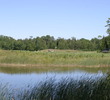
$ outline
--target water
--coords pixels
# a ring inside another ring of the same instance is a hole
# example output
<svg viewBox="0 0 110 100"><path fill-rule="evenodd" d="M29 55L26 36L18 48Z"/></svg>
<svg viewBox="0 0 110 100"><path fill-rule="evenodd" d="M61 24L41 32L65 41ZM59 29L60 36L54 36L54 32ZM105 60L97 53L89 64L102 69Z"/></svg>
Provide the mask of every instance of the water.
<svg viewBox="0 0 110 100"><path fill-rule="evenodd" d="M27 67L28 68L22 67L2 67L1 65L0 70L0 100L12 100L13 97L16 100L50 100L50 98L54 98L51 100L72 100L72 98L79 98L75 100L96 100L97 96L96 94L97 94L98 92L101 97L104 92L103 97L98 98L98 99L103 100L110 100L108 92L109 94L110 92L110 87L108 83L110 82L109 78L110 77L106 78L109 72L110 72L110 68L84 68L73 67L75 68L69 67L33 67L35 68ZM102 79L107 79L103 81L101 81L99 80ZM102 99L105 98L108 97L108 99ZM37 97L39 99L34 99ZM63 95L66 94L68 95ZM52 82L53 80L53 84ZM97 87L98 85L98 89ZM106 88L107 86L107 90ZM92 96L91 94L92 92Z"/></svg>
<svg viewBox="0 0 110 100"><path fill-rule="evenodd" d="M11 89L19 90L20 89L25 89L29 86L33 86L42 81L44 81L48 79L53 78L57 80L58 81L62 79L63 78L70 77L68 78L73 78L75 80L82 80L88 78L86 79L90 78L96 80L103 76L108 70L109 72L109 68L70 68L66 67L62 68L44 68L46 67L42 68L23 68L9 67L11 68L7 67L0 67L0 83L4 84L8 84L9 85Z"/></svg>

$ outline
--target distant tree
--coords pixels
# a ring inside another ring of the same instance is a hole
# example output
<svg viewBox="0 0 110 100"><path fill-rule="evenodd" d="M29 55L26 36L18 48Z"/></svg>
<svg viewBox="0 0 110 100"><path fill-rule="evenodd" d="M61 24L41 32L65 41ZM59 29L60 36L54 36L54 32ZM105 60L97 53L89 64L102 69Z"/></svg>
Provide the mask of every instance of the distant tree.
<svg viewBox="0 0 110 100"><path fill-rule="evenodd" d="M75 49L73 50L77 49L76 46L77 48L76 43L77 41L75 37L70 38L72 39L67 39L68 48L71 49Z"/></svg>
<svg viewBox="0 0 110 100"><path fill-rule="evenodd" d="M28 39L23 40L24 44L26 45L25 50L34 51L35 49L35 39L30 38Z"/></svg>
<svg viewBox="0 0 110 100"><path fill-rule="evenodd" d="M85 39L83 38L79 39L81 40L77 40L77 49L84 50L91 50L92 48L92 46L90 40Z"/></svg>
<svg viewBox="0 0 110 100"><path fill-rule="evenodd" d="M109 49L108 40L107 42L107 37L103 37L102 42L101 50L108 50Z"/></svg>
<svg viewBox="0 0 110 100"><path fill-rule="evenodd" d="M14 49L14 45L15 39L14 39L11 37L0 35L0 48L2 49L9 50L13 50Z"/></svg>
<svg viewBox="0 0 110 100"><path fill-rule="evenodd" d="M107 31L107 33L109 36L103 37L101 41L101 50L105 50L103 49L109 50L110 46L110 19L109 17L107 21L106 20L107 24L105 27L108 27L106 33Z"/></svg>
<svg viewBox="0 0 110 100"><path fill-rule="evenodd" d="M107 36L103 38L100 38L100 35L99 38L94 38L90 40L82 38L83 39L76 40L76 38L74 37L67 39L62 38L54 39L54 37L49 35L44 36L40 37L33 38L31 35L30 38L22 39L18 39L16 40L10 37L6 36L0 35L0 49L11 50L27 50L32 51L36 50L51 49L73 49L78 50L76 49L81 50L97 50L101 49L99 50L110 48L110 36Z"/></svg>
<svg viewBox="0 0 110 100"><path fill-rule="evenodd" d="M63 38L58 38L57 41L57 48L60 49L69 49L68 46L67 40L66 40Z"/></svg>
<svg viewBox="0 0 110 100"><path fill-rule="evenodd" d="M103 38L102 41L103 41L104 49L108 49L109 51L110 47L110 36L107 36Z"/></svg>
<svg viewBox="0 0 110 100"><path fill-rule="evenodd" d="M19 39L15 41L14 44L14 50L26 50L26 43L25 45L22 39Z"/></svg>
<svg viewBox="0 0 110 100"><path fill-rule="evenodd" d="M98 38L100 37L91 39L91 44L92 50L100 50L101 48L101 41L103 40Z"/></svg>
<svg viewBox="0 0 110 100"><path fill-rule="evenodd" d="M100 35L98 35L98 39L102 39L102 36Z"/></svg>
<svg viewBox="0 0 110 100"><path fill-rule="evenodd" d="M35 39L35 48L36 50L40 50L47 49L47 47L46 43L42 38L38 37Z"/></svg>
<svg viewBox="0 0 110 100"><path fill-rule="evenodd" d="M54 37L49 35L44 36L40 37L46 42L46 45L48 49L55 49L55 45L56 46Z"/></svg>

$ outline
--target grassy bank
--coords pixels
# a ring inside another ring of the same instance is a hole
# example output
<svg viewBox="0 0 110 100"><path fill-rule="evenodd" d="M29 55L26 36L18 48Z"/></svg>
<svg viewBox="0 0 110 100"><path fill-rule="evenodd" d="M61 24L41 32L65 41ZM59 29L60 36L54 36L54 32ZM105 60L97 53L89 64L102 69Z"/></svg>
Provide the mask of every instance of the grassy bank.
<svg viewBox="0 0 110 100"><path fill-rule="evenodd" d="M14 66L45 66L43 65L48 66L95 66L99 67L104 66L109 66L110 64L110 53L98 53L94 51L90 52L84 51L65 50L57 50L53 52L48 52L48 50L40 51L17 51L9 50L11 51L5 50L0 50L0 62L1 66L4 65L8 66L8 64Z"/></svg>

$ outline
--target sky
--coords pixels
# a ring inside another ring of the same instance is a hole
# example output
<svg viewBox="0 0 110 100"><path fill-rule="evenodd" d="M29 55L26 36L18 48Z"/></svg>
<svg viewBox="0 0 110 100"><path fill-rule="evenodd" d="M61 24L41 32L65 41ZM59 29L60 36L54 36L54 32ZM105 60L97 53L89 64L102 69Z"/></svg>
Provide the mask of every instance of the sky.
<svg viewBox="0 0 110 100"><path fill-rule="evenodd" d="M78 39L83 38L90 39L96 37L98 37L98 35L105 36L107 36L106 30L107 28L105 27L107 19L110 17L110 0L0 0L0 35L3 35L12 37L16 39L23 39L28 38L31 36L36 37L40 36L39 37L48 35L53 36L56 38L60 38L59 37L67 39L72 37L76 37Z"/></svg>

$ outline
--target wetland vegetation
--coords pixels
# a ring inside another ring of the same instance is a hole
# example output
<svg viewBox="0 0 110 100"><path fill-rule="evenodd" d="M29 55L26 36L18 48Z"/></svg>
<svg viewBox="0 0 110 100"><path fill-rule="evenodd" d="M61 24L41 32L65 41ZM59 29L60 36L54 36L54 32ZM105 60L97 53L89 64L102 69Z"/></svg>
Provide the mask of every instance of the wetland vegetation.
<svg viewBox="0 0 110 100"><path fill-rule="evenodd" d="M10 92L7 88L7 86L0 85L0 99L3 100L12 100L13 97L13 100L110 100L110 76L109 74L105 74L100 78L94 79L90 78L81 80L77 80L77 81L72 78L68 77L60 79L59 81L54 79L55 78L51 78L44 81L39 82L38 84L33 87L29 87L29 89L27 90L19 91L19 93ZM17 90L16 92L18 92Z"/></svg>
<svg viewBox="0 0 110 100"><path fill-rule="evenodd" d="M110 63L110 53L98 53L95 51L87 51L89 52L85 51L71 50L54 50L54 52L48 52L48 50L38 51L24 51L8 50L9 51L5 50L0 50L0 62L1 66L5 66L6 63L6 66L20 66L18 67L23 66L21 67L30 66L58 66L62 67L61 66L65 67L63 66L68 66L72 67L73 66L77 67L84 66L95 67L93 66L98 67L109 67Z"/></svg>
<svg viewBox="0 0 110 100"><path fill-rule="evenodd" d="M50 80L43 82L40 83L39 86L34 86L36 87L32 88L30 92L25 92L27 93L22 96L23 98L23 100L100 100L98 99L103 100L109 100L110 98L110 83L109 85L110 81L110 77L109 75L105 77L100 78L102 79L94 80L90 79L92 78L85 80L75 81L75 80L70 78L62 79L58 82L54 82L56 81L51 79ZM28 94L28 96L24 96L26 95Z"/></svg>

